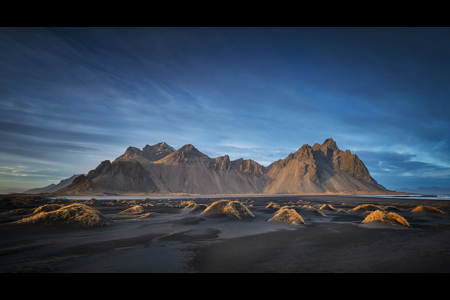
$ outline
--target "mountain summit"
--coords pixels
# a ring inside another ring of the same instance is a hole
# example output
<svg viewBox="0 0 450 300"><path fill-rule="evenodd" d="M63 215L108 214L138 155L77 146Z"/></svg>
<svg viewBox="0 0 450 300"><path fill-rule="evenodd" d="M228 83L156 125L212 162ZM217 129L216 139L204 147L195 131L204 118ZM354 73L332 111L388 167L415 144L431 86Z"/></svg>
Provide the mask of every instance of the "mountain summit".
<svg viewBox="0 0 450 300"><path fill-rule="evenodd" d="M81 176L70 185L58 192L62 194L93 193L134 193L138 192L153 193L237 194L261 193L266 194L303 193L383 193L390 192L376 182L371 176L367 168L357 155L353 154L348 150L341 152L333 138L328 138L321 144L316 143L312 147L305 144L294 153L265 167L250 159L245 160L241 158L231 161L228 155L212 158L201 152L191 144L187 144L176 150L164 142L152 146L146 145L142 150L135 147L129 147L124 153L112 162L104 161L95 169L90 171L87 176Z"/></svg>
<svg viewBox="0 0 450 300"><path fill-rule="evenodd" d="M272 164L268 176L273 180L265 190L266 193L294 193L313 192L317 193L328 192L332 193L345 192L386 192L387 190L376 182L370 175L368 170L361 160L355 154L351 154L350 150L342 151L340 150L333 139L330 138L325 140L323 144L316 144L312 147L306 144L301 147L296 153L288 155L284 160L280 160Z"/></svg>

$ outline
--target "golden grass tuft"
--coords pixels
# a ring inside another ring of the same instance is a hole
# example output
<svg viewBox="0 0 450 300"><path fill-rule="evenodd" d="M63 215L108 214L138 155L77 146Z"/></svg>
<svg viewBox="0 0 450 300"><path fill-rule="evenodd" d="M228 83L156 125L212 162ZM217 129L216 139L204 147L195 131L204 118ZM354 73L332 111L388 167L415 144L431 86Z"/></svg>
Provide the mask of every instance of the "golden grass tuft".
<svg viewBox="0 0 450 300"><path fill-rule="evenodd" d="M356 207L349 210L350 211L360 211L358 210L373 211L380 210L381 208L379 206L371 204L365 204L357 206Z"/></svg>
<svg viewBox="0 0 450 300"><path fill-rule="evenodd" d="M266 207L266 208L279 209L280 209L280 205L277 204L273 202L270 202Z"/></svg>
<svg viewBox="0 0 450 300"><path fill-rule="evenodd" d="M42 206L41 206L35 209L32 214L37 214L43 212L48 212L53 211L59 209L65 205L57 204L47 204Z"/></svg>
<svg viewBox="0 0 450 300"><path fill-rule="evenodd" d="M64 206L56 210L46 211L42 211L32 215L32 216L24 218L16 222L18 223L16 224L27 223L39 224L47 226L49 225L64 224L78 225L89 226L101 226L110 224L108 220L98 211L89 207L89 206L82 204L77 203Z"/></svg>
<svg viewBox="0 0 450 300"><path fill-rule="evenodd" d="M416 213L439 213L446 214L445 212L437 208L435 208L433 207L420 205L413 209L411 212Z"/></svg>
<svg viewBox="0 0 450 300"><path fill-rule="evenodd" d="M320 209L321 210L335 211L336 210L332 205L328 204L325 204L321 206Z"/></svg>
<svg viewBox="0 0 450 300"><path fill-rule="evenodd" d="M223 214L229 217L234 218L242 219L244 217L254 217L254 216L247 207L238 201L220 200L215 202L214 202L204 210L201 214L205 215L208 214L214 215L217 214Z"/></svg>
<svg viewBox="0 0 450 300"><path fill-rule="evenodd" d="M118 214L127 215L134 215L143 214L145 211L142 205L136 205L134 206L129 208L125 210L118 213Z"/></svg>
<svg viewBox="0 0 450 300"><path fill-rule="evenodd" d="M304 225L306 224L302 217L293 209L291 208L282 207L284 208L279 209L272 218L267 221L270 222L274 222L285 223L295 225Z"/></svg>
<svg viewBox="0 0 450 300"><path fill-rule="evenodd" d="M185 205L187 205L181 210L184 212L189 212L191 213L196 212L200 210L205 210L207 207L207 205L203 204L198 204L193 201L184 201L180 204Z"/></svg>
<svg viewBox="0 0 450 300"><path fill-rule="evenodd" d="M186 201L181 201L180 205L185 205L183 206L189 207L189 206L193 207L197 204L195 203L197 202L190 200Z"/></svg>
<svg viewBox="0 0 450 300"><path fill-rule="evenodd" d="M388 213L383 212L379 210L376 210L369 214L361 223L379 222L394 225L400 225L410 227L409 223L406 220L406 219L399 215L395 213L390 212Z"/></svg>
<svg viewBox="0 0 450 300"><path fill-rule="evenodd" d="M315 207L308 205L303 205L302 207L298 206L302 209L306 209L305 210L311 211L324 217L326 217L326 214L325 214L319 210L318 211Z"/></svg>

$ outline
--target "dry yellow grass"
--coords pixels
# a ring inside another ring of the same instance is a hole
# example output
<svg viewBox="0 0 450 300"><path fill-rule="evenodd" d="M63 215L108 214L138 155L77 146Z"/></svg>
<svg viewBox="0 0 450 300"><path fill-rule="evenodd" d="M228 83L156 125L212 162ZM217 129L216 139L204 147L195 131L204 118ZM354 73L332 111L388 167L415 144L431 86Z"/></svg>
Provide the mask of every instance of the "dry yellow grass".
<svg viewBox="0 0 450 300"><path fill-rule="evenodd" d="M32 216L24 218L16 222L19 224L24 223L29 223L46 225L65 224L80 225L87 226L110 225L109 221L98 211L87 206L83 204L76 203L76 204L67 205L55 210L49 211L42 211L32 215Z"/></svg>
<svg viewBox="0 0 450 300"><path fill-rule="evenodd" d="M206 214L224 214L229 217L241 219L244 217L254 217L254 216L247 207L238 201L220 200L213 203L204 210L201 214L205 215Z"/></svg>
<svg viewBox="0 0 450 300"><path fill-rule="evenodd" d="M446 214L445 212L437 208L432 207L428 206L424 206L420 205L421 206L418 206L410 212L417 213L439 213Z"/></svg>
<svg viewBox="0 0 450 300"><path fill-rule="evenodd" d="M362 223L379 222L394 225L400 225L410 227L409 223L406 220L406 219L399 215L395 213L390 212L388 213L383 212L379 210L376 210L371 213L364 219Z"/></svg>
<svg viewBox="0 0 450 300"><path fill-rule="evenodd" d="M37 208L33 211L33 214L37 214L43 212L48 212L53 211L59 209L65 205L57 204L47 204L42 206L41 206Z"/></svg>
<svg viewBox="0 0 450 300"><path fill-rule="evenodd" d="M180 204L185 205L187 205L181 210L184 212L192 212L190 213L196 212L200 210L205 210L207 207L207 205L203 204L198 204L193 201L184 201Z"/></svg>
<svg viewBox="0 0 450 300"><path fill-rule="evenodd" d="M360 211L358 210L373 211L380 210L380 207L376 205L370 204L365 204L357 206L356 207L349 210L350 211Z"/></svg>
<svg viewBox="0 0 450 300"><path fill-rule="evenodd" d="M325 204L321 206L320 209L321 210L326 210L333 211L337 210L331 205L329 204Z"/></svg>
<svg viewBox="0 0 450 300"><path fill-rule="evenodd" d="M314 212L315 213L324 217L326 217L326 215L322 212L319 210L318 210L312 206L308 205L303 205L302 207L298 206L302 209L303 209Z"/></svg>
<svg viewBox="0 0 450 300"><path fill-rule="evenodd" d="M273 202L270 202L266 207L266 208L279 209L280 209L280 205L277 204Z"/></svg>
<svg viewBox="0 0 450 300"><path fill-rule="evenodd" d="M270 222L274 222L285 223L295 225L301 225L306 224L302 217L293 209L291 208L282 207L284 208L279 209L272 218L267 221Z"/></svg>
<svg viewBox="0 0 450 300"><path fill-rule="evenodd" d="M194 207L192 206L196 205L196 202L190 200L188 201L181 201L180 205L184 205L188 207L190 206Z"/></svg>
<svg viewBox="0 0 450 300"><path fill-rule="evenodd" d="M136 205L134 206L129 208L125 210L118 213L118 214L129 215L134 215L143 214L145 211L142 205Z"/></svg>

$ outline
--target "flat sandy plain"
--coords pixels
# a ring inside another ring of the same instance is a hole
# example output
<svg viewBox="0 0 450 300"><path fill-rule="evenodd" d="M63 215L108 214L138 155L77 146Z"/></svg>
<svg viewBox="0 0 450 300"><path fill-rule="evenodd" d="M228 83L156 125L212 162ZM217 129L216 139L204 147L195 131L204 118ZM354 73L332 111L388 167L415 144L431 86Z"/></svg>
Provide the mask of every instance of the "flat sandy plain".
<svg viewBox="0 0 450 300"><path fill-rule="evenodd" d="M25 217L10 212L21 207L11 204L5 195L0 201L0 273L222 273L234 272L249 273L320 273L324 272L361 273L383 272L392 273L450 272L450 201L429 200L393 199L337 195L290 195L284 196L223 197L222 199L241 201L255 216L241 219L201 215L202 209L192 211L184 209L181 201L192 200L198 204L211 205L218 198L169 199L158 199L134 202L102 200L89 205L112 221L111 225L98 227L50 226L28 224L11 226L11 222ZM402 216L409 222L410 227L377 223L362 224L365 218L364 211L349 211L355 206L367 204L394 206L390 210ZM322 213L303 210L299 211L307 225L292 225L267 221L274 216L276 209L265 208L271 201L281 205L312 206ZM118 213L136 204L144 204L146 216L125 216ZM440 208L445 214L411 212L418 204ZM25 205L25 215L49 200L37 198ZM318 210L324 204L331 204L336 210ZM67 204L75 202L67 199Z"/></svg>

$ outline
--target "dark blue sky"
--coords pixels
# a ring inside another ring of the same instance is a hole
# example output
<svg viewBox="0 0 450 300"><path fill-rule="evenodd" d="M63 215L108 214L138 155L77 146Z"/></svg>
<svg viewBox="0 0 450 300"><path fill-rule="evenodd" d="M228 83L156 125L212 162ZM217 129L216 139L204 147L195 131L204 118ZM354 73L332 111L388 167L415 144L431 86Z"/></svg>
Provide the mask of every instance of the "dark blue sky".
<svg viewBox="0 0 450 300"><path fill-rule="evenodd" d="M211 158L229 154L231 159L250 158L264 165L285 157L305 144L321 143L331 136L341 150L349 149L358 155L378 182L388 188L426 186L450 186L450 28L0 28L0 189L7 187L41 187L80 173L87 173L105 159L113 160L124 152L128 146L142 147L164 141L175 148L191 143Z"/></svg>

